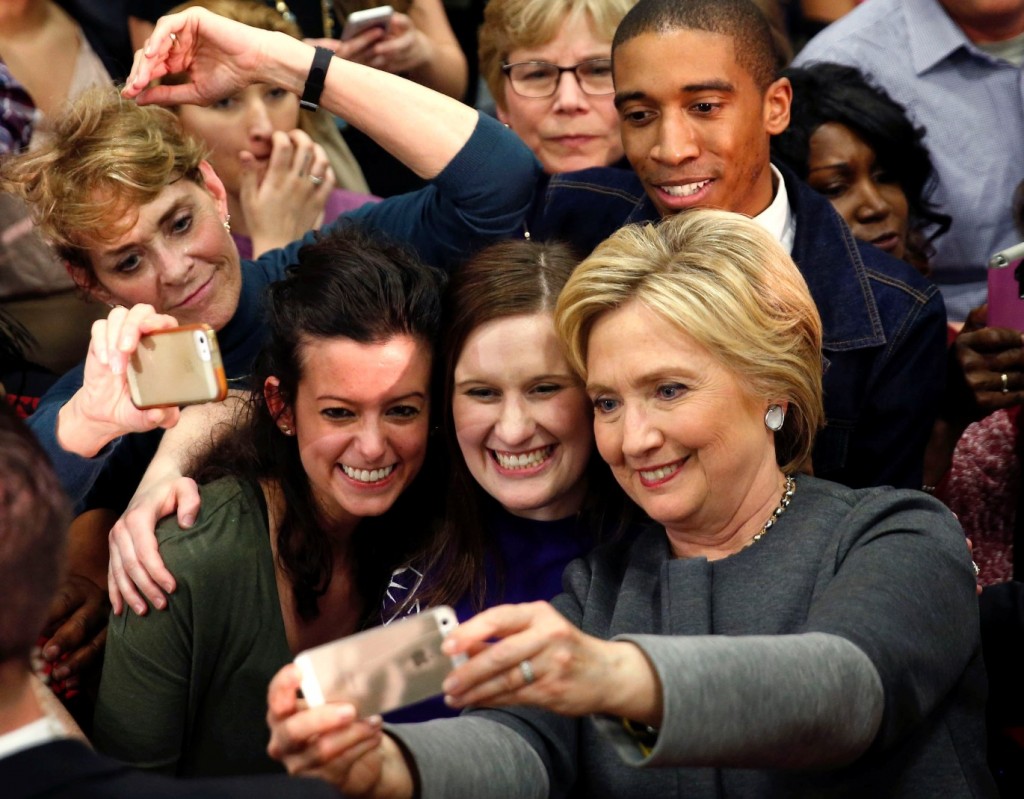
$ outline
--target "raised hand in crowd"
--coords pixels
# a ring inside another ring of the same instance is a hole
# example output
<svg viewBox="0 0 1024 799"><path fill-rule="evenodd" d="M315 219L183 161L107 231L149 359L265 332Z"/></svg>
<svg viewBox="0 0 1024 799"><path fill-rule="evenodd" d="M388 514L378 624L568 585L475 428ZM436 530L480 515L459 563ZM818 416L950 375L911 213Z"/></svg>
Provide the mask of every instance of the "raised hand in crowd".
<svg viewBox="0 0 1024 799"><path fill-rule="evenodd" d="M337 182L324 149L299 128L288 132L275 131L272 136L272 147L265 174L261 176L256 156L244 151L240 157L242 165L239 197L247 228L251 233L254 258L271 249L282 247L322 224L326 201Z"/></svg>
<svg viewBox="0 0 1024 799"><path fill-rule="evenodd" d="M953 344L954 363L973 397L976 408L974 418L980 418L996 410L1015 406L1024 402L1024 333L1009 328L987 327L987 304L972 310Z"/></svg>
<svg viewBox="0 0 1024 799"><path fill-rule="evenodd" d="M177 323L173 316L156 313L152 306L142 303L129 309L121 306L113 308L106 320L98 320L94 325L85 365L83 385L61 409L57 429L58 440L65 450L86 457L94 456L106 444L125 433L146 431L160 427L167 428L176 424L180 413L177 408L163 408L140 410L132 403L126 375L128 360L138 346L141 337L156 330L174 327Z"/></svg>

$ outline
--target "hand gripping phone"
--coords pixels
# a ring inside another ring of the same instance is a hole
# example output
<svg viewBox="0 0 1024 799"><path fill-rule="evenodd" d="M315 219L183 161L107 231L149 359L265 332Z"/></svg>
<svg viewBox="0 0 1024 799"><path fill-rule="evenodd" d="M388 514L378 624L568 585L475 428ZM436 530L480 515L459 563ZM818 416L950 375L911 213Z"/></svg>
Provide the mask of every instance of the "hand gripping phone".
<svg viewBox="0 0 1024 799"><path fill-rule="evenodd" d="M302 673L301 691L311 707L331 702L348 702L354 705L360 718L385 713L442 693L442 683L454 667L465 660L465 655L450 657L441 652L441 642L459 624L454 611L449 606L439 606L380 627L364 631L302 652L294 658Z"/></svg>
<svg viewBox="0 0 1024 799"><path fill-rule="evenodd" d="M206 324L194 324L155 332L141 337L138 347L129 360L127 378L132 402L138 409L187 405L223 400L227 393L227 383L214 330Z"/></svg>
<svg viewBox="0 0 1024 799"><path fill-rule="evenodd" d="M386 33L393 13L393 8L387 5L377 7L354 12L348 15L344 24L340 39L346 41L355 37L367 30L374 27L383 27Z"/></svg>

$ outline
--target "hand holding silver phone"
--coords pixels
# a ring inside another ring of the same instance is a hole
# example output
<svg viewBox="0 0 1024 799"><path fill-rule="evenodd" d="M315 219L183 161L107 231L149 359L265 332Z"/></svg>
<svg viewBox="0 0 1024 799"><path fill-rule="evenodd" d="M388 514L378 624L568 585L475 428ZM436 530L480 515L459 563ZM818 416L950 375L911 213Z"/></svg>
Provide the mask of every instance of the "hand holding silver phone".
<svg viewBox="0 0 1024 799"><path fill-rule="evenodd" d="M132 402L139 409L176 406L223 400L227 393L227 383L214 330L209 325L195 324L157 331L141 337L138 347L130 357L126 376Z"/></svg>
<svg viewBox="0 0 1024 799"><path fill-rule="evenodd" d="M294 658L302 673L302 692L309 705L317 706L330 702L351 702L360 718L384 713L442 693L442 683L454 667L465 660L465 655L452 658L441 652L441 642L459 624L454 611L449 606L440 606L389 624L340 639L302 652Z"/></svg>
<svg viewBox="0 0 1024 799"><path fill-rule="evenodd" d="M389 27L391 18L394 12L392 6L385 5L353 12L347 16L340 38L343 41L347 41L372 28L377 27L383 28L386 34Z"/></svg>

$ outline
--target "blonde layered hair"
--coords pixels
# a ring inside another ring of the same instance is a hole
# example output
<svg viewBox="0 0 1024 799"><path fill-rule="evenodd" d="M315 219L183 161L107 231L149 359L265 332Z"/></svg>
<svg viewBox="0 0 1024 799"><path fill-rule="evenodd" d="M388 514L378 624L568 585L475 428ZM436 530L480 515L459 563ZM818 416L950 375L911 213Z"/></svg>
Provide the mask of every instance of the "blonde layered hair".
<svg viewBox="0 0 1024 799"><path fill-rule="evenodd" d="M325 109L311 111L300 109L298 127L324 148L340 188L360 193L369 194L369 188L359 164L341 135L333 118ZM285 19L280 12L257 0L189 0L176 6L167 13L176 13L192 7L205 8L218 15L258 29L284 33L297 39L303 38L296 22ZM168 76L162 82L171 83L182 81L184 77Z"/></svg>
<svg viewBox="0 0 1024 799"><path fill-rule="evenodd" d="M586 379L589 335L595 321L604 314L636 300L687 334L708 350L716 361L736 375L754 397L789 403L784 428L775 435L777 462L787 473L809 462L814 437L824 420L822 397L821 321L808 289L794 262L769 233L745 216L724 211L701 209L678 214L658 224L625 226L602 243L579 265L561 293L555 311L556 325L572 366Z"/></svg>
<svg viewBox="0 0 1024 799"><path fill-rule="evenodd" d="M176 115L162 108L142 106L121 97L113 86L92 88L74 101L52 124L53 135L44 147L4 162L0 189L19 195L32 209L34 220L62 258L82 271L87 287L96 281L88 250L91 245L115 239L136 222L139 208L155 199L170 183L183 178L204 185L199 165L206 155L205 148L183 132Z"/></svg>
<svg viewBox="0 0 1024 799"><path fill-rule="evenodd" d="M484 11L484 20L479 30L478 48L480 72L498 106L504 108L504 77L501 69L511 51L518 48L534 48L553 40L568 19L575 17L587 16L597 37L608 41L609 49L617 26L637 0L489 0Z"/></svg>

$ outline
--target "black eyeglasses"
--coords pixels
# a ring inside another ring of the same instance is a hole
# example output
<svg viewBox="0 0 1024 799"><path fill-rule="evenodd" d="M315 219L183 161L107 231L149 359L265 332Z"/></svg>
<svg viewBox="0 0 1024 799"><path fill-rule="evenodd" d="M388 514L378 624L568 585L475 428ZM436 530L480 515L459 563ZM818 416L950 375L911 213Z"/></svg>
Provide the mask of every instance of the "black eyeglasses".
<svg viewBox="0 0 1024 799"><path fill-rule="evenodd" d="M575 65L566 67L542 61L532 61L504 64L501 69L509 78L513 91L524 97L539 98L552 96L556 92L562 73L567 72L573 73L582 91L589 95L606 95L614 92L610 58L597 58L583 61Z"/></svg>

